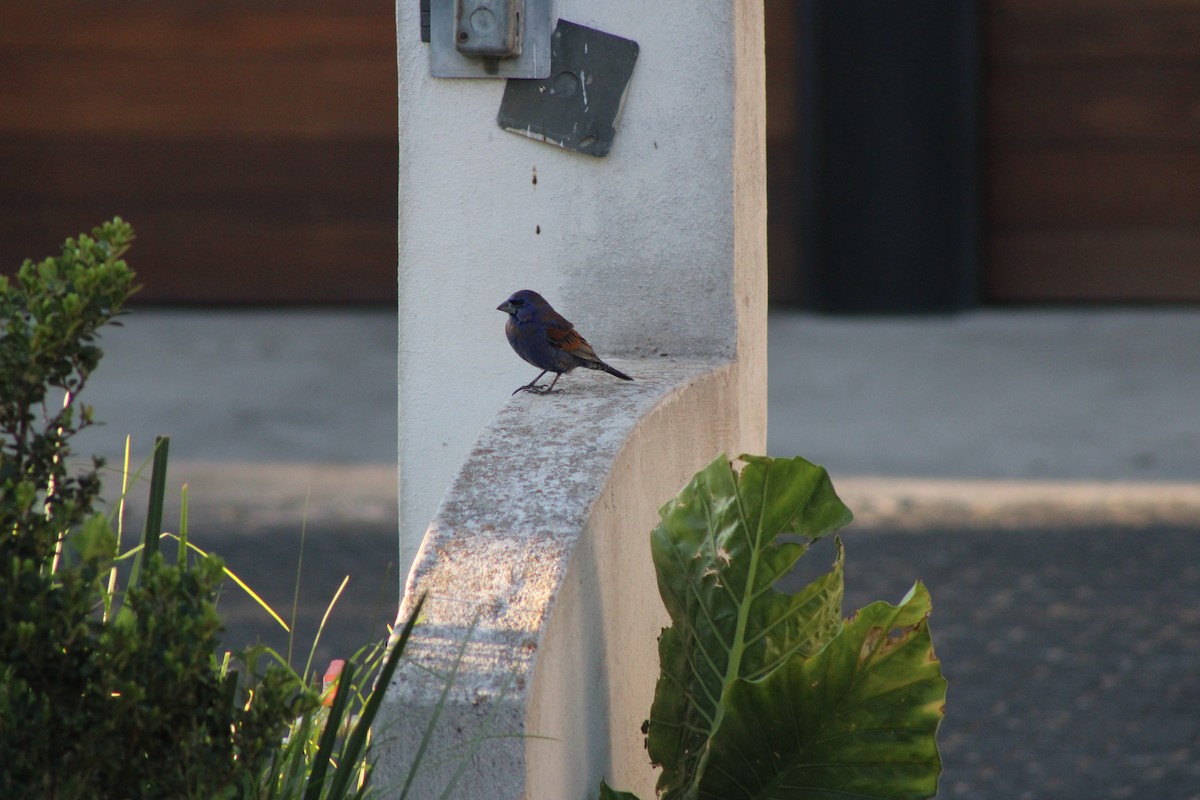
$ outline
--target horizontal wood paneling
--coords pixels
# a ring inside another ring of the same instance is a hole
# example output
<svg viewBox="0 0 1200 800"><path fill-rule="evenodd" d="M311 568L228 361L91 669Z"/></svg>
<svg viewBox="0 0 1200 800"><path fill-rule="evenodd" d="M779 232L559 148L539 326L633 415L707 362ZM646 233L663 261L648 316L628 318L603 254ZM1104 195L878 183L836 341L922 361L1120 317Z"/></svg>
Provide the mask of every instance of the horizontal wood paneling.
<svg viewBox="0 0 1200 800"><path fill-rule="evenodd" d="M987 109L992 122L988 132L990 140L999 145L1071 143L1091 147L1102 145L1196 145L1200 124L1200 63L1193 67L1161 66L1101 66L1081 67L1023 66L994 69Z"/></svg>
<svg viewBox="0 0 1200 800"><path fill-rule="evenodd" d="M145 287L140 302L311 303L394 302L396 257L396 87L394 7L390 0L114 0L107 2L43 0L0 6L0 270L10 273L23 258L53 254L62 240L119 213L134 224L139 239L129 258Z"/></svg>
<svg viewBox="0 0 1200 800"><path fill-rule="evenodd" d="M1200 231L1176 227L1158 228L1135 228L1127 226L1117 230L1098 228L1075 230L1064 228L993 233L992 240L993 256L1005 263L1005 269L989 271L987 290L992 296L1015 302L1150 302L1168 299L1174 302L1200 302Z"/></svg>
<svg viewBox="0 0 1200 800"><path fill-rule="evenodd" d="M144 288L134 302L155 303L258 305L283 304L395 304L396 260L379 257L395 249L394 219L387 228L371 220L318 219L298 221L231 215L228 210L126 207L114 203L113 211L136 223L137 241L128 258ZM20 225L35 242L22 250L22 255L40 258L57 253L65 232L87 231L104 217L72 205L51 208L25 209L8 220L3 228Z"/></svg>
<svg viewBox="0 0 1200 800"><path fill-rule="evenodd" d="M992 172L987 188L987 204L991 211L989 222L995 229L1070 227L1200 226L1200 150L1176 150L1116 149L1075 147L1003 149L991 157Z"/></svg>
<svg viewBox="0 0 1200 800"><path fill-rule="evenodd" d="M1200 17L1194 0L1013 0L989 0L983 4L986 16L985 48L991 62L1059 64L1077 64L1084 61L1132 64L1142 61L1156 63L1197 62L1197 43L1200 39Z"/></svg>
<svg viewBox="0 0 1200 800"><path fill-rule="evenodd" d="M348 53L371 53L392 59L395 49L393 4L371 0L103 0L40 0L36 2L7 4L2 13L6 24L0 27L0 51L21 57L59 53L71 59L82 55L165 60L202 56L245 57L268 60L278 57L336 58Z"/></svg>
<svg viewBox="0 0 1200 800"><path fill-rule="evenodd" d="M985 281L990 299L998 301L1196 301L1200 282L1200 64L1200 3L1160 0L1131 3L1112 0L990 0L986 5L985 158L987 270Z"/></svg>
<svg viewBox="0 0 1200 800"><path fill-rule="evenodd" d="M800 296L800 275L803 268L798 227L803 190L796 173L797 153L807 144L801 140L799 121L799 69L797 47L798 19L796 0L764 0L765 36L767 172L768 252L769 297L776 303L795 303Z"/></svg>
<svg viewBox="0 0 1200 800"><path fill-rule="evenodd" d="M43 138L33 143L23 137L0 137L0 171L13 191L0 202L4 205L63 202L77 205L93 201L98 194L148 205L176 204L189 208L230 204L240 211L258 207L273 215L337 212L346 217L379 216L378 196L392 191L396 185L394 145L389 142L329 141L234 142L216 141L136 141L90 138ZM113 165L128 165L128 169L115 170Z"/></svg>
<svg viewBox="0 0 1200 800"><path fill-rule="evenodd" d="M5 71L5 80L0 83L0 133L59 136L83 134L195 138L277 137L319 139L327 137L395 138L396 76L388 62L352 56L316 61L301 57L260 60L175 58L158 63L138 58L101 58L64 61L57 55L27 57Z"/></svg>
<svg viewBox="0 0 1200 800"><path fill-rule="evenodd" d="M0 9L0 102L0 133L28 133L37 135L112 134L147 136L216 137L273 136L319 138L326 136L393 137L395 129L396 83L394 26L389 3L372 0L237 3L233 0L147 3L124 0L103 3L50 0Z"/></svg>
<svg viewBox="0 0 1200 800"><path fill-rule="evenodd" d="M0 174L5 175L5 190L0 200L0 262L14 266L26 257L39 258L55 253L61 240L118 213L134 224L139 239L129 257L146 287L144 300L171 302L380 302L395 294L395 152L392 143L331 142L243 143L44 140L36 143L0 138Z"/></svg>

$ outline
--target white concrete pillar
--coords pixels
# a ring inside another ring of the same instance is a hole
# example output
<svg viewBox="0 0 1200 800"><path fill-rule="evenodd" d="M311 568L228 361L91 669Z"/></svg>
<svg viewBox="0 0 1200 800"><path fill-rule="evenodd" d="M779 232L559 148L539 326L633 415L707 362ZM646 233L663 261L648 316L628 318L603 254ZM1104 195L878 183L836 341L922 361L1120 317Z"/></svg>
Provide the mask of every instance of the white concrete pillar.
<svg viewBox="0 0 1200 800"><path fill-rule="evenodd" d="M610 156L600 159L557 149L504 131L495 124L505 81L430 78L428 45L419 41L418 3L397 2L399 81L399 406L401 564L408 565L449 481L477 435L513 390L536 374L509 349L497 305L516 289L537 289L580 329L602 356L658 357L660 353L732 355L736 347L765 339L765 210L760 1L754 0L708 2L621 0L557 0L556 13L563 18L638 41L640 51ZM570 376L559 385L578 384L599 376ZM765 385L762 373L750 380Z"/></svg>
<svg viewBox="0 0 1200 800"><path fill-rule="evenodd" d="M422 591L431 595L407 664L388 694L379 775L385 786L403 778L441 691L430 670L446 670L471 634L415 797L436 796L462 754L474 753L454 797L568 798L593 795L600 778L651 797L653 782L638 729L648 712L657 670L656 635L664 622L647 541L659 507L716 454L766 450L766 298L764 93L762 7L757 0L556 2L557 16L637 41L641 49L610 155L599 160L503 132L495 123L504 81L429 78L427 45L419 43L416 1L398 3L400 114L400 454L402 559L419 550L407 584L403 615ZM582 369L563 377L554 396L508 395L536 373L509 350L497 304L520 287L538 290L578 327L604 358L636 378L632 384ZM471 745L484 732L501 737Z"/></svg>

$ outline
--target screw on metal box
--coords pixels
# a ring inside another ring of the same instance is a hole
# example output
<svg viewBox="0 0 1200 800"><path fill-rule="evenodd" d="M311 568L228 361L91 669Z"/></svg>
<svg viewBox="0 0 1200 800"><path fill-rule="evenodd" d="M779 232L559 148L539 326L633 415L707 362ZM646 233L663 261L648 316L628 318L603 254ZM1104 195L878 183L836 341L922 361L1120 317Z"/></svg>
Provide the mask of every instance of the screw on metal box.
<svg viewBox="0 0 1200 800"><path fill-rule="evenodd" d="M499 126L509 131L567 149L599 157L607 156L611 148L615 130L639 51L637 42L560 19L551 39L551 75L541 80L508 80L497 119Z"/></svg>

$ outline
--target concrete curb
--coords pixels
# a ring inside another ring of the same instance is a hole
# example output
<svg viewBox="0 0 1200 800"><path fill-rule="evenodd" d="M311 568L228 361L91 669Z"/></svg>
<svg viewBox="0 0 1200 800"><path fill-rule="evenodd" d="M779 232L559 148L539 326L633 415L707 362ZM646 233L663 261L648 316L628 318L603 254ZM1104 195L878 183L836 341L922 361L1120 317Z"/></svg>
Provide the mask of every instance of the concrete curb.
<svg viewBox="0 0 1200 800"><path fill-rule="evenodd" d="M168 496L165 513L169 525L178 518L181 486L188 485L189 519L198 524L238 525L249 531L259 527L298 527L306 522L329 522L386 526L394 532L397 524L397 467L390 465L357 466L307 462L268 463L171 461L168 472ZM149 475L148 466L143 473L141 488L136 485L129 491L127 514L140 515ZM121 486L119 477L110 476L105 479L114 496Z"/></svg>
<svg viewBox="0 0 1200 800"><path fill-rule="evenodd" d="M1107 481L1038 481L914 478L851 475L834 476L836 491L855 513L854 528L912 531L952 528L982 530L1109 525L1144 527L1154 525L1194 525L1200 523L1200 483ZM181 485L189 485L191 518L253 527L267 525L283 526L328 521L393 527L396 523L397 468L386 465L355 466L317 463L225 463L186 461L171 464L168 487L175 498ZM168 519L178 510L177 498L168 507Z"/></svg>
<svg viewBox="0 0 1200 800"><path fill-rule="evenodd" d="M853 476L834 479L840 496L854 512L856 528L924 531L959 527L962 531L1103 525L1142 527L1154 525L1194 525L1200 522L1200 483L1157 483L1065 481L955 480Z"/></svg>

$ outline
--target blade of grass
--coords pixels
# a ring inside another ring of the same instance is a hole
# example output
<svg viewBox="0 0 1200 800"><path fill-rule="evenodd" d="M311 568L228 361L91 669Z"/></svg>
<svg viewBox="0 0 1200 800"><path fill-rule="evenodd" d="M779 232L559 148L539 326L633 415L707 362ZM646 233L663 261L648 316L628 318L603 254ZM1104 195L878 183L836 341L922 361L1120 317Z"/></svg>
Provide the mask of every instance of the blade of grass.
<svg viewBox="0 0 1200 800"><path fill-rule="evenodd" d="M290 666L292 662L294 638L292 633L295 629L296 618L298 611L304 548L306 539L307 514L311 491L311 487L307 490L302 515L300 545L298 555L292 608L291 625L289 632L287 661ZM307 681L308 676L307 667L302 677Z"/></svg>
<svg viewBox="0 0 1200 800"><path fill-rule="evenodd" d="M303 777L307 770L305 750L309 742L315 711L309 711L302 716L298 725L293 725L288 742L281 756L283 768L281 772L277 771L278 781L278 792L272 787L271 797L295 798L303 787Z"/></svg>
<svg viewBox="0 0 1200 800"><path fill-rule="evenodd" d="M224 570L225 574L229 578L271 616L286 632L291 633L291 629L264 599L259 595L237 575L226 567ZM200 551L195 545L189 543L189 547L195 550Z"/></svg>
<svg viewBox="0 0 1200 800"><path fill-rule="evenodd" d="M221 689L224 693L225 697L225 701L231 713L236 711L237 702L238 674L237 670L227 670L222 679Z"/></svg>
<svg viewBox="0 0 1200 800"><path fill-rule="evenodd" d="M389 653L366 703L343 751L343 762L349 764L354 764L361 758L365 758L365 749L368 733L412 633L426 599L426 595L422 595L418 600L398 639ZM333 788L344 794L352 777L353 770L347 770L345 775L340 771L335 777ZM342 796L335 791L330 793L335 797ZM410 780L405 786L406 792L412 776L410 772Z"/></svg>
<svg viewBox="0 0 1200 800"><path fill-rule="evenodd" d="M132 489L133 484L145 482L143 474L152 465L153 452L144 458L136 469L130 469L131 457L131 444L130 437L127 436L123 462L121 468L105 466L101 469L102 474L111 473L118 473L122 480L122 491L118 500L119 504L127 498Z"/></svg>
<svg viewBox="0 0 1200 800"><path fill-rule="evenodd" d="M128 491L131 438L128 434L125 440L125 445L121 471L121 491L116 513L116 546L115 551L119 554L124 525L124 517L126 496ZM118 574L117 559L114 559L110 572L107 586L107 590L104 594L104 610L102 619L106 624L112 617L112 607L116 590Z"/></svg>
<svg viewBox="0 0 1200 800"><path fill-rule="evenodd" d="M165 480L169 437L158 436L156 440L154 450L150 491L146 521L141 549L137 553L127 584L127 590L138 585L144 559L158 550L161 529L163 500L165 492ZM126 617L126 608L123 603L118 619Z"/></svg>
<svg viewBox="0 0 1200 800"><path fill-rule="evenodd" d="M340 723L349 702L350 692L338 692L334 697L334 701L320 738L317 753L312 763L306 791L303 800L320 800L325 779L333 752ZM356 665L351 660L343 668L341 677L348 685L353 679Z"/></svg>
<svg viewBox="0 0 1200 800"><path fill-rule="evenodd" d="M276 797L291 798L298 796L302 784L301 771L306 768L305 749L308 743L313 719L313 711L309 710L290 723L284 745L273 754L269 778L268 794L264 800L271 800Z"/></svg>
<svg viewBox="0 0 1200 800"><path fill-rule="evenodd" d="M147 513L146 528L144 540L147 558L158 551L162 526L169 444L169 437L157 436L155 443L151 477L150 495Z"/></svg>
<svg viewBox="0 0 1200 800"><path fill-rule="evenodd" d="M248 595L280 625L284 631L291 633L288 625L271 606L235 573L227 567L223 567L224 574ZM189 541L185 543L189 550L197 553L202 557L207 557L209 553L193 543ZM163 533L164 536L178 540L180 537L170 533Z"/></svg>
<svg viewBox="0 0 1200 800"><path fill-rule="evenodd" d="M188 505L188 484L183 484L181 492L181 503L179 533L177 555L177 562L179 567L186 571L187 567Z"/></svg>
<svg viewBox="0 0 1200 800"><path fill-rule="evenodd" d="M308 656L304 671L302 674L306 681L308 678L310 669L322 634L332 610L347 586L350 576L346 575L334 595L329 602L321 620Z"/></svg>
<svg viewBox="0 0 1200 800"><path fill-rule="evenodd" d="M354 800L362 800L367 796L367 792L371 789L371 782L374 771L374 764L364 764L357 792L354 795Z"/></svg>
<svg viewBox="0 0 1200 800"><path fill-rule="evenodd" d="M56 540L54 553L50 570L51 574L57 573L62 553L66 531L60 531ZM51 497L56 493L55 477L51 473L46 491L46 498L45 513L48 520L51 515ZM56 428L60 444L56 444L52 462L56 467L60 462L64 429L61 425ZM69 390L64 393L63 406L64 412L71 404L73 394Z"/></svg>

